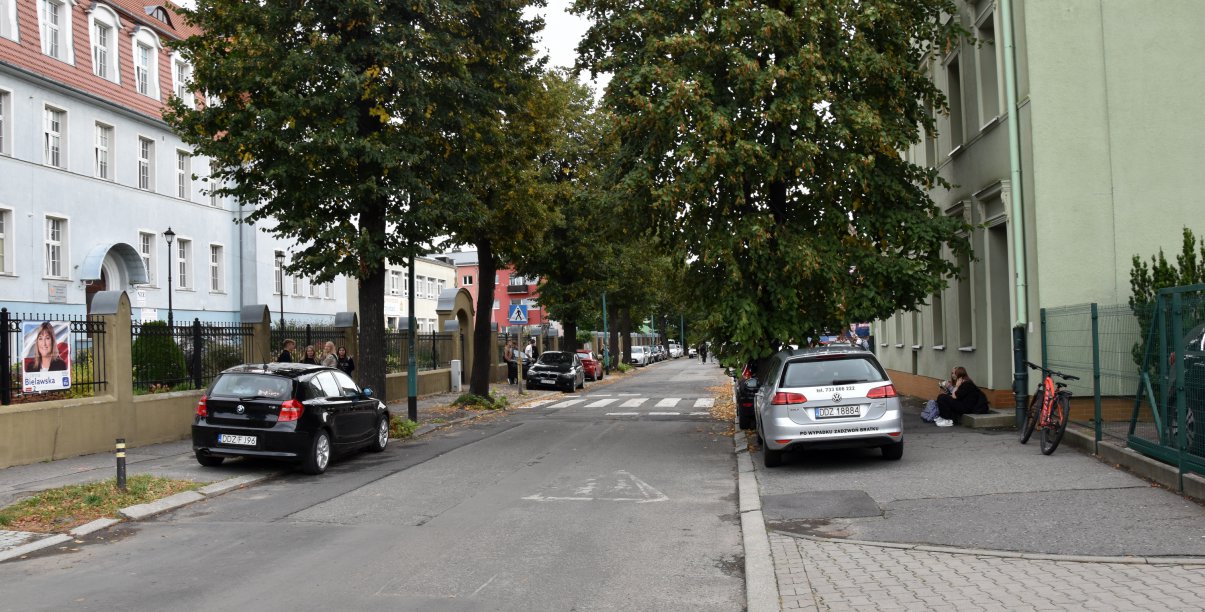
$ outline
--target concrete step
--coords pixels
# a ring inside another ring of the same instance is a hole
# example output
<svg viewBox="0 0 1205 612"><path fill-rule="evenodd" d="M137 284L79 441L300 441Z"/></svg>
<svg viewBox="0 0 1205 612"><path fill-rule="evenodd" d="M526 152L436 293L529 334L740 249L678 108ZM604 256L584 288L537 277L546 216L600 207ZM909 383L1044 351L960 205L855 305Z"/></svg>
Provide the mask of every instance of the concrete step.
<svg viewBox="0 0 1205 612"><path fill-rule="evenodd" d="M1015 427L1015 412L1011 411L1006 412L1001 410L991 409L989 413L985 414L967 414L960 417L959 424L965 427L972 428L990 428Z"/></svg>

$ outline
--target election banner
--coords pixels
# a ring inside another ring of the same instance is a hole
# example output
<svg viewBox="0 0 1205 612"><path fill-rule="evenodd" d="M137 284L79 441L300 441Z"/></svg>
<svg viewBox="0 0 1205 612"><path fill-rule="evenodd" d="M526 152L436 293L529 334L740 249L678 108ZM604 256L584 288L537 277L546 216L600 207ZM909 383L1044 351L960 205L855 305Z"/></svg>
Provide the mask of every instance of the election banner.
<svg viewBox="0 0 1205 612"><path fill-rule="evenodd" d="M70 323L66 321L47 321L43 322L22 322L22 388L25 393L64 390L71 387L71 372L70 367L71 357L68 339L70 331Z"/></svg>

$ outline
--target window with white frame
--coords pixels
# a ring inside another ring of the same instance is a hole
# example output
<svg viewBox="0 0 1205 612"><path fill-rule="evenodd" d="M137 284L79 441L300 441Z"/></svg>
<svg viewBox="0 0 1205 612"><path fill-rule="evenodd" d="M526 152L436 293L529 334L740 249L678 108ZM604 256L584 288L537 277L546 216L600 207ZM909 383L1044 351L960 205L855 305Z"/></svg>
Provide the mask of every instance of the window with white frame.
<svg viewBox="0 0 1205 612"><path fill-rule="evenodd" d="M138 27L134 35L132 52L135 71L135 88L138 93L159 100L160 95L158 64L158 54L162 46L157 35L150 29L143 27Z"/></svg>
<svg viewBox="0 0 1205 612"><path fill-rule="evenodd" d="M154 141L146 138L139 138L138 157L138 188L144 190L153 190L154 176Z"/></svg>
<svg viewBox="0 0 1205 612"><path fill-rule="evenodd" d="M401 293L401 272L396 270L390 270L389 275L389 293L392 295L397 295Z"/></svg>
<svg viewBox="0 0 1205 612"><path fill-rule="evenodd" d="M310 279L308 285L308 296L312 298L318 297L319 289L319 284L314 279Z"/></svg>
<svg viewBox="0 0 1205 612"><path fill-rule="evenodd" d="M46 106L44 110L44 163L50 166L63 168L65 157L62 150L66 127L66 115L65 111Z"/></svg>
<svg viewBox="0 0 1205 612"><path fill-rule="evenodd" d="M11 123L11 119L9 115L11 104L10 92L0 90L0 154L6 155L10 154L10 139L8 135L8 129Z"/></svg>
<svg viewBox="0 0 1205 612"><path fill-rule="evenodd" d="M291 294L295 296L300 296L302 293L302 289L301 282L302 280L300 276L293 276L291 280L292 280L292 289Z"/></svg>
<svg viewBox="0 0 1205 612"><path fill-rule="evenodd" d="M16 0L0 0L0 37L8 38L15 41L19 41L16 13Z"/></svg>
<svg viewBox="0 0 1205 612"><path fill-rule="evenodd" d="M177 197L183 199L191 199L191 157L188 152L180 150L176 150L176 177Z"/></svg>
<svg viewBox="0 0 1205 612"><path fill-rule="evenodd" d="M68 0L39 0L39 20L42 48L42 52L46 55L68 63L74 63L74 56L72 48L72 21L71 12L73 3Z"/></svg>
<svg viewBox="0 0 1205 612"><path fill-rule="evenodd" d="M978 78L980 113L984 124L1000 115L999 57L995 42L994 9L987 11L982 19L977 25L976 33L979 44L975 48L978 69L977 74Z"/></svg>
<svg viewBox="0 0 1205 612"><path fill-rule="evenodd" d="M437 298L441 295L446 287L446 279L438 279L436 283L436 292L434 297Z"/></svg>
<svg viewBox="0 0 1205 612"><path fill-rule="evenodd" d="M499 308L499 301L494 299L492 307L492 310L498 310Z"/></svg>
<svg viewBox="0 0 1205 612"><path fill-rule="evenodd" d="M12 225L12 210L0 209L0 274L12 274L12 257L11 252L12 242L10 234Z"/></svg>
<svg viewBox="0 0 1205 612"><path fill-rule="evenodd" d="M114 127L100 123L95 123L94 160L94 177L106 180L113 180L111 149Z"/></svg>
<svg viewBox="0 0 1205 612"><path fill-rule="evenodd" d="M177 55L172 58L173 82L174 94L178 98L189 108L195 108L195 97L189 89L189 83L191 79L191 66L182 58Z"/></svg>
<svg viewBox="0 0 1205 612"><path fill-rule="evenodd" d="M409 298L410 293L410 289L409 282L402 282L402 294L404 298ZM405 274L405 271L402 272Z"/></svg>
<svg viewBox="0 0 1205 612"><path fill-rule="evenodd" d="M283 270L283 259L277 257L274 262L275 294L279 295L283 293L283 281L284 277Z"/></svg>
<svg viewBox="0 0 1205 612"><path fill-rule="evenodd" d="M66 254L65 247L67 236L67 220L62 218L47 216L45 220L44 253L44 276L54 278L65 278L64 258Z"/></svg>
<svg viewBox="0 0 1205 612"><path fill-rule="evenodd" d="M472 275L463 275L461 279L461 286L467 287L468 286L472 286L474 278Z"/></svg>
<svg viewBox="0 0 1205 612"><path fill-rule="evenodd" d="M155 280L157 268L156 261L156 234L147 232L139 232L139 252L145 268L147 277L147 282L153 286L157 283Z"/></svg>
<svg viewBox="0 0 1205 612"><path fill-rule="evenodd" d="M177 259L179 287L182 289L192 289L193 287L191 274L189 273L191 269L191 240L179 238L177 238Z"/></svg>
<svg viewBox="0 0 1205 612"><path fill-rule="evenodd" d="M117 16L110 8L102 4L95 3L88 16L91 41L93 73L97 76L116 83L120 82L119 75L119 55L116 48L117 36L121 26Z"/></svg>
<svg viewBox="0 0 1205 612"><path fill-rule="evenodd" d="M223 249L221 245L210 244L209 280L211 292L219 293L224 291Z"/></svg>
<svg viewBox="0 0 1205 612"><path fill-rule="evenodd" d="M324 297L327 299L334 299L333 286L333 282L329 282L324 284Z"/></svg>

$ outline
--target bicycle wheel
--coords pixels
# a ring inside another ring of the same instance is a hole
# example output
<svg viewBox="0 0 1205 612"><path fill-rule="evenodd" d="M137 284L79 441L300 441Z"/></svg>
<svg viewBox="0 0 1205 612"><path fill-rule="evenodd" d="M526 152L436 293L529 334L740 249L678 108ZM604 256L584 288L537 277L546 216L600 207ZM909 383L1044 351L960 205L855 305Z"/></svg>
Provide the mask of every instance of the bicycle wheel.
<svg viewBox="0 0 1205 612"><path fill-rule="evenodd" d="M1041 450L1043 454L1048 455L1052 454L1058 446L1066 430L1069 420L1069 400L1067 395L1058 395L1050 415L1050 423L1042 430L1041 443Z"/></svg>
<svg viewBox="0 0 1205 612"><path fill-rule="evenodd" d="M1033 433L1037 422L1039 413L1043 402L1044 392L1040 391L1033 395L1025 413L1025 419L1020 434L1020 442L1025 445Z"/></svg>

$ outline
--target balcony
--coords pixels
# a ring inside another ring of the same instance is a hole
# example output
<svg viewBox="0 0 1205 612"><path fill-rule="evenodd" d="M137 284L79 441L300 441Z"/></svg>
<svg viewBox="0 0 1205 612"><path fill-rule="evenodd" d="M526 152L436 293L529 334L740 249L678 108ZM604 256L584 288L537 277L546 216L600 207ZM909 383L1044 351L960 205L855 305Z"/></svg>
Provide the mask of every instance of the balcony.
<svg viewBox="0 0 1205 612"><path fill-rule="evenodd" d="M526 284L507 284L507 294L526 294L531 292L530 285Z"/></svg>

